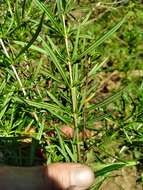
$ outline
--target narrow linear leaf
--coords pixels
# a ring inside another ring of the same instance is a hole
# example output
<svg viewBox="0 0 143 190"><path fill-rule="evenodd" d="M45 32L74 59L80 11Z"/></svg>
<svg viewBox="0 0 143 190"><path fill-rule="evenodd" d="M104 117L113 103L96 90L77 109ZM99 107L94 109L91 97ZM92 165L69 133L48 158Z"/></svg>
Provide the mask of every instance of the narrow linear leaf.
<svg viewBox="0 0 143 190"><path fill-rule="evenodd" d="M59 80L55 77L57 76L52 75L49 71L42 69L40 71L41 74L54 80L59 83L63 82Z"/></svg>
<svg viewBox="0 0 143 190"><path fill-rule="evenodd" d="M60 134L59 129L56 126L55 129L57 133L58 139L59 139L59 144L60 144L60 147L58 147L62 154L63 154L67 162L68 161L69 163L70 160L68 156L65 148L65 144ZM61 148L60 148L61 147Z"/></svg>
<svg viewBox="0 0 143 190"><path fill-rule="evenodd" d="M68 154L72 161L73 162L77 162L76 156L73 154L67 145L68 144L65 144L65 148Z"/></svg>
<svg viewBox="0 0 143 190"><path fill-rule="evenodd" d="M49 56L48 52L46 50L35 45L32 45L28 48L30 49L38 52L46 55ZM54 49L52 50L55 50L57 54L57 56L61 61L65 62L65 59L64 58L56 48L57 47L52 47L54 46L53 41L52 43L50 38L49 44L50 43L52 48ZM20 41L12 41L16 44L22 46L22 47L27 46L28 43ZM37 41L40 43L41 43L41 40L38 40L39 39L41 38L38 36ZM49 41L49 36L48 39Z"/></svg>
<svg viewBox="0 0 143 190"><path fill-rule="evenodd" d="M109 31L99 39L95 42L87 49L80 55L79 56L77 59L79 60L86 55L92 53L92 51L93 51L106 40L114 33L118 30L125 20L125 18L123 19Z"/></svg>
<svg viewBox="0 0 143 190"><path fill-rule="evenodd" d="M58 118L66 123L70 122L66 120L68 119L64 119L66 118L64 117L59 113L65 113L69 115L70 115L70 113L62 109L58 106L53 104L47 103L40 102L42 103L40 103L27 100L24 101L31 106L42 109L46 109L48 111L53 115L54 115Z"/></svg>
<svg viewBox="0 0 143 190"><path fill-rule="evenodd" d="M43 49L34 45L32 45L28 48L34 50L40 53L44 54L48 56L49 54ZM25 48L28 44L28 43L20 41L14 41L14 43L23 47L25 46Z"/></svg>
<svg viewBox="0 0 143 190"><path fill-rule="evenodd" d="M37 29L35 33L30 41L27 45L23 47L21 51L20 51L16 57L16 59L22 54L26 51L27 51L37 38L41 30L44 17L44 12L41 18Z"/></svg>
<svg viewBox="0 0 143 190"><path fill-rule="evenodd" d="M60 28L58 24L55 20L54 17L50 11L51 10L47 10L49 9L41 2L39 0L35 0L36 5L40 8L39 9L46 13L46 14L51 22L51 23L56 27L54 28L60 32Z"/></svg>
<svg viewBox="0 0 143 190"><path fill-rule="evenodd" d="M72 57L73 60L76 59L78 52L78 46L79 40L80 30L80 26L79 24L77 31L76 37L75 41L74 46Z"/></svg>
<svg viewBox="0 0 143 190"><path fill-rule="evenodd" d="M108 57L103 60L105 61L100 62L102 63L97 64L89 71L88 76L89 77L96 74L99 69L106 63L107 63L108 59Z"/></svg>
<svg viewBox="0 0 143 190"><path fill-rule="evenodd" d="M13 93L13 91L9 93L8 93L5 98L1 107L0 114L0 120L1 120L5 113L7 109L9 103L12 97ZM14 91L14 88L13 89Z"/></svg>
<svg viewBox="0 0 143 190"><path fill-rule="evenodd" d="M16 19L18 26L20 23L20 19L21 13L19 11L18 0L16 0L15 5L15 21Z"/></svg>
<svg viewBox="0 0 143 190"><path fill-rule="evenodd" d="M50 98L60 107L63 109L63 106L59 101L52 93L47 90L47 93Z"/></svg>
<svg viewBox="0 0 143 190"><path fill-rule="evenodd" d="M98 129L94 127L93 128L93 124L97 121L102 121L102 120L107 118L111 115L113 114L109 112L110 113L99 115L101 116L94 117L94 119L90 120L88 120L88 125L85 127L88 129L97 131ZM100 130L101 130L101 129L100 128Z"/></svg>
<svg viewBox="0 0 143 190"><path fill-rule="evenodd" d="M5 114L6 111L8 106L7 104L0 112L0 122L1 120Z"/></svg>
<svg viewBox="0 0 143 190"><path fill-rule="evenodd" d="M11 3L7 0L6 0L7 6L8 4L8 9L11 16L11 23L10 23L8 28L6 32L5 30L3 35L5 35L2 37L6 36L7 36L7 35L11 29L12 29L15 18L14 19L14 14L12 10ZM1 32L2 32L2 31L1 30Z"/></svg>
<svg viewBox="0 0 143 190"><path fill-rule="evenodd" d="M64 2L60 0L56 0L57 10L58 14L61 15L63 13L65 6L62 5L65 5L65 2L63 3Z"/></svg>
<svg viewBox="0 0 143 190"><path fill-rule="evenodd" d="M69 83L66 75L64 70L61 65L60 62L51 48L45 41L41 38L43 45L47 51L49 55L49 56L54 64L55 64L55 66L58 70L66 84L67 85L69 85Z"/></svg>
<svg viewBox="0 0 143 190"><path fill-rule="evenodd" d="M0 95L4 89L5 88L7 83L6 84L6 79L2 81L0 85Z"/></svg>
<svg viewBox="0 0 143 190"><path fill-rule="evenodd" d="M39 109L44 109L48 111L53 115L60 119L62 121L67 124L70 122L71 122L69 118L66 117L66 118L62 115L65 114L66 114L70 116L71 118L71 113L66 110L61 109L59 106L52 104L44 102L36 102L28 100L27 100L20 98L16 97L12 97L12 98L15 102L19 102L21 104L27 103L29 105Z"/></svg>
<svg viewBox="0 0 143 190"><path fill-rule="evenodd" d="M36 137L36 138L39 142L41 140L44 129L45 125L44 127L44 124L40 123L42 122L37 121L39 128L38 129L38 133Z"/></svg>
<svg viewBox="0 0 143 190"><path fill-rule="evenodd" d="M42 48L40 48L34 45L31 45L29 48L38 52L44 54L48 56L50 55L48 51L47 51ZM60 83L62 82L56 78L58 77L53 76L49 71L45 70L42 69L41 72L43 75L47 76ZM15 43L19 45L24 46L27 44L24 42L18 41L14 41L14 43ZM61 72L61 73L65 75L63 69L62 70L61 66L57 66ZM66 76L62 76L64 77L66 82L68 83ZM56 64L59 64L57 63L58 61L58 59L56 57Z"/></svg>
<svg viewBox="0 0 143 190"><path fill-rule="evenodd" d="M22 18L24 18L25 11L26 5L26 0L23 0L22 7Z"/></svg>
<svg viewBox="0 0 143 190"><path fill-rule="evenodd" d="M125 166L127 164L123 163L116 163L114 164L113 164L109 166L107 166L100 170L95 172L96 176L96 177L105 175L106 174L112 171L117 170Z"/></svg>
<svg viewBox="0 0 143 190"><path fill-rule="evenodd" d="M78 64L74 64L73 67L73 75L74 83L77 83L79 78L79 65Z"/></svg>
<svg viewBox="0 0 143 190"><path fill-rule="evenodd" d="M115 163L108 165L101 169L95 172L96 177L101 176L103 176L108 173L119 169L125 167L127 167L137 165L137 162L135 161L130 161L128 162L124 163L126 162L121 163L123 162L119 163Z"/></svg>
<svg viewBox="0 0 143 190"><path fill-rule="evenodd" d="M54 43L52 39L48 36L47 35L47 40L52 48L54 52L55 52L57 53L57 57L61 59L59 60L62 60L64 63L65 59L63 55L62 55L58 49L58 48ZM41 42L40 37L38 39L39 42Z"/></svg>
<svg viewBox="0 0 143 190"><path fill-rule="evenodd" d="M123 88L119 90L119 91L108 97L102 101L94 105L89 105L87 108L88 111L92 110L96 108L102 107L108 105L108 104L113 102L115 100L120 97L123 92L126 88L126 87Z"/></svg>
<svg viewBox="0 0 143 190"><path fill-rule="evenodd" d="M63 149L58 146L57 147L57 148L64 157L66 161L66 162L70 162L70 161L67 155Z"/></svg>

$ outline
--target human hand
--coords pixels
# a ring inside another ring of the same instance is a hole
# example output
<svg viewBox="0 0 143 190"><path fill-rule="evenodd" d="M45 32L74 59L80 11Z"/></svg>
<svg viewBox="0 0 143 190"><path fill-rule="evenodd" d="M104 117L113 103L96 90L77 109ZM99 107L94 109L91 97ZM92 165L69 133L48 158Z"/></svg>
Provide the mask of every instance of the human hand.
<svg viewBox="0 0 143 190"><path fill-rule="evenodd" d="M47 166L33 167L16 167L4 166L0 167L0 189L3 190L85 190L89 188L92 184L94 180L94 175L90 168L84 165L71 163L54 163L56 164L51 164Z"/></svg>

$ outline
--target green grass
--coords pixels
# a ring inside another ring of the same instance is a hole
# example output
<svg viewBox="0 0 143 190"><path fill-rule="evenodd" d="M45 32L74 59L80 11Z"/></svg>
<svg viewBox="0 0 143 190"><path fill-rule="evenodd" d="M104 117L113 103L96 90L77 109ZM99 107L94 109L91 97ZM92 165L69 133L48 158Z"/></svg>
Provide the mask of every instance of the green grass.
<svg viewBox="0 0 143 190"><path fill-rule="evenodd" d="M88 164L92 167L98 178L92 189L99 189L103 181L111 176L112 171L135 166L137 169L139 182L143 183L142 174L142 157L143 153L142 148L143 138L142 121L143 83L141 73L143 68L142 63L142 41L143 37L142 28L142 10L143 6L141 1L123 1L120 3L113 3L113 1L81 1L81 2L69 0L46 2L38 0L11 1L10 0L1 1L0 14L1 14L0 21L1 30L0 37L0 66L0 155L1 153L0 163L5 164L23 166L28 166L46 163L57 162L79 162ZM73 128L74 133L72 138L65 137L61 131L62 126L69 126ZM93 135L87 138L84 134L88 128Z"/></svg>

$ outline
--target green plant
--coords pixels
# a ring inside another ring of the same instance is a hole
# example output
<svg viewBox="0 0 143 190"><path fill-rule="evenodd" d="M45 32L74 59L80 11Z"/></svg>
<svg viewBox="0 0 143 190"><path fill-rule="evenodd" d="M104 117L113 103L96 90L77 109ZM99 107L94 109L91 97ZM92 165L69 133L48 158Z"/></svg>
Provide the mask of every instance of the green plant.
<svg viewBox="0 0 143 190"><path fill-rule="evenodd" d="M17 157L16 161L12 160L12 163L8 160L3 161L10 164L23 165L36 165L35 154L38 146L44 151L47 163L59 161L71 162L87 162L87 157L94 157L94 162L101 162L104 155L111 157L113 155L108 155L108 146L114 139L116 142L122 132L124 141L129 140L130 131L128 127L112 131L108 122L112 122L112 126L129 126L135 116L133 106L132 109L130 117L125 117L124 100L128 105L131 100L127 93L123 98L122 94L127 89L124 84L117 90L104 98L96 99L101 93L102 86L98 80L98 73L106 66L107 71L111 69L107 67L108 63L112 60L112 54L110 57L110 52L114 52L115 55L119 54L120 38L115 32L121 27L121 33L131 15L132 11L127 14L123 9L123 17L114 19L116 11L110 14L108 13L115 6L108 5L105 11L101 4L93 4L103 15L95 15L94 10L91 3L82 4L77 1L56 0L55 2L45 2L38 0L24 0L21 5L18 0L12 1L6 0L1 7L3 15L1 27L0 42L2 48L0 52L1 58L0 62L1 66L0 75L1 75L0 84L0 106L1 104L0 114L1 136L7 138L10 145L8 152L10 156ZM120 154L115 160L119 161L110 165L104 163L105 168L97 171L98 175L103 177L107 174L114 170L131 165L137 165L136 161L130 162L120 158ZM98 135L87 139L85 133L87 129L91 131L96 131L94 124L98 121L103 121L105 128L97 131L103 133L103 142L100 141ZM11 153L11 138L16 142L23 142L23 138L27 138L31 143L27 153L27 149L16 149L14 153ZM63 125L69 126L74 130L73 138L64 137L61 131ZM109 26L107 20L104 16L105 12L112 18ZM117 118L113 113L115 109L122 116ZM93 153L95 146L100 150L97 155ZM113 105L113 110L108 109L108 105ZM134 3L130 3L128 7L133 7ZM101 23L97 21L103 17ZM127 51L127 47L125 47L123 53ZM6 144L3 138L2 143ZM129 36L128 31L125 35ZM108 50L108 44L111 45ZM130 124L126 122L131 120ZM128 82L124 81L125 85ZM80 133L83 134L81 138Z"/></svg>

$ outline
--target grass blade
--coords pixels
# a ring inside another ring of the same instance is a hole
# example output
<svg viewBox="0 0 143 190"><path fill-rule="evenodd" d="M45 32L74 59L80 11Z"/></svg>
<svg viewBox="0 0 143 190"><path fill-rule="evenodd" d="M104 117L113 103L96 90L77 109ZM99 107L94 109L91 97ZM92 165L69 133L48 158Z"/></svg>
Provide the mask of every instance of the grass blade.
<svg viewBox="0 0 143 190"><path fill-rule="evenodd" d="M96 177L101 176L103 176L108 173L119 169L125 167L133 166L137 165L137 162L135 161L130 161L126 162L121 162L117 163L109 164L103 168L95 172Z"/></svg>
<svg viewBox="0 0 143 190"><path fill-rule="evenodd" d="M67 154L66 149L65 149L65 142L63 140L60 134L59 129L57 127L55 127L55 130L56 130L59 141L60 147L57 148L60 150L63 155L65 157L65 160L68 162L71 160L69 158ZM61 147L61 148L60 148Z"/></svg>
<svg viewBox="0 0 143 190"><path fill-rule="evenodd" d="M65 144L65 148L68 154L72 161L73 162L77 162L76 154L74 155L71 151L67 145L68 144Z"/></svg>

